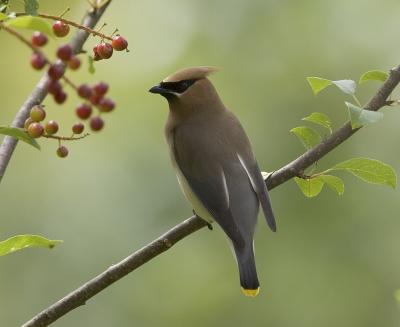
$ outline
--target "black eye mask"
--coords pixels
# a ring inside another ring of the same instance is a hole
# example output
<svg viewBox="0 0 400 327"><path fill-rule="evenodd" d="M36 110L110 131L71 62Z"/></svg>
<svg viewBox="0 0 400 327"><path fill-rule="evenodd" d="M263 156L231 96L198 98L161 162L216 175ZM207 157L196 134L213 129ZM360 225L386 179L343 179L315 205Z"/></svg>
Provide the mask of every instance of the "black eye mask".
<svg viewBox="0 0 400 327"><path fill-rule="evenodd" d="M184 92L192 85L197 81L194 79L191 80L184 80L176 82L162 82L160 83L160 87L171 92L180 94Z"/></svg>

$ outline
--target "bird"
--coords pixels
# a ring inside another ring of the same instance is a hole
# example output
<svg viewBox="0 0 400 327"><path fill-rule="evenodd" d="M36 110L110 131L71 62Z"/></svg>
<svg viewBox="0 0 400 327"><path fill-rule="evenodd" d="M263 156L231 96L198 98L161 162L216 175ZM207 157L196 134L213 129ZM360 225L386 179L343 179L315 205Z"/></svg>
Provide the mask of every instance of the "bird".
<svg viewBox="0 0 400 327"><path fill-rule="evenodd" d="M237 262L242 292L247 296L254 297L259 293L260 286L256 269L253 240L260 203L268 225L272 231L276 232L276 223L267 188L249 140L240 122L231 111L226 108L213 85L208 77L219 69L208 66L199 66L182 69L167 77L158 84L150 88L149 92L163 96L169 103L169 112L164 131L171 159L178 181L185 196L192 206L194 213L209 224L215 221L227 235Z"/></svg>

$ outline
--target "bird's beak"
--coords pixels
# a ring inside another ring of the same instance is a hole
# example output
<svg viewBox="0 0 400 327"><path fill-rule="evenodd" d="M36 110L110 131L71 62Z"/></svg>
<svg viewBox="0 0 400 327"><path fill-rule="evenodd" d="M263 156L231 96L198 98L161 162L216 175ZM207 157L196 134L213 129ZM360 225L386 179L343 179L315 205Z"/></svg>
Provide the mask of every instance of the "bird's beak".
<svg viewBox="0 0 400 327"><path fill-rule="evenodd" d="M161 85L159 84L157 85L156 85L149 89L149 92L152 93L157 94L161 94L168 93L168 90L164 89L166 88L161 87Z"/></svg>

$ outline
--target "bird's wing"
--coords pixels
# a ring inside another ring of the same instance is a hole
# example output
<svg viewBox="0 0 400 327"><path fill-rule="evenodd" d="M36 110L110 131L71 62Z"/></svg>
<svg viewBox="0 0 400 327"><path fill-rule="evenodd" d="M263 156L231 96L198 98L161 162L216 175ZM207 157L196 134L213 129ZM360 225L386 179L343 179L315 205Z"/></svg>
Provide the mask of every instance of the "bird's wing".
<svg viewBox="0 0 400 327"><path fill-rule="evenodd" d="M270 198L263 178L249 141L247 136L243 128L238 120L231 112L227 111L226 118L229 122L230 125L235 127L227 130L227 133L232 133L229 138L233 144L233 148L237 149L236 155L244 170L245 170L253 188L256 193L259 200L268 224L272 231L276 231L276 224L274 215L272 210Z"/></svg>
<svg viewBox="0 0 400 327"><path fill-rule="evenodd" d="M226 178L221 164L218 159L218 154L214 152L215 148L202 138L195 137L192 129L179 127L173 130L172 144L172 148L176 163L190 186L194 193L232 241L235 246L244 246L244 239L233 217L229 204L229 192L227 186Z"/></svg>
<svg viewBox="0 0 400 327"><path fill-rule="evenodd" d="M276 231L276 223L274 215L272 209L271 203L267 189L263 178L260 170L258 166L257 162L253 156L249 157L249 155L243 154L242 155L238 153L237 155L240 162L247 174L253 188L256 193L259 200L269 227L270 227L272 231Z"/></svg>

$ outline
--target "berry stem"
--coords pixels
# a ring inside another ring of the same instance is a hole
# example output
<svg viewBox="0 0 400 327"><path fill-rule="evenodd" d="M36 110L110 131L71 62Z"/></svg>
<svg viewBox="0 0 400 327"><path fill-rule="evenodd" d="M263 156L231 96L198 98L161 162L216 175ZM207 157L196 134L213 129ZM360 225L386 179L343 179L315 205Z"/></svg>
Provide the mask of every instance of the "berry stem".
<svg viewBox="0 0 400 327"><path fill-rule="evenodd" d="M64 75L63 75L62 79L71 87L76 91L78 90L78 87L68 78Z"/></svg>
<svg viewBox="0 0 400 327"><path fill-rule="evenodd" d="M60 136L44 134L43 133L42 137L53 139L55 139L59 141L59 144L62 141L74 141L85 138L91 134L87 133L81 136L72 137Z"/></svg>
<svg viewBox="0 0 400 327"><path fill-rule="evenodd" d="M63 13L59 16L61 18L67 13L71 10L70 9L69 7L65 9Z"/></svg>

